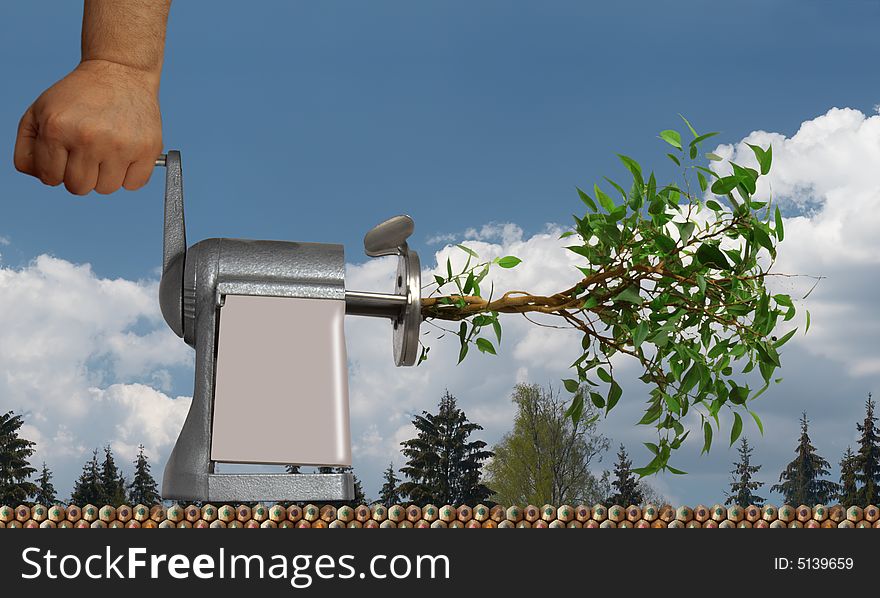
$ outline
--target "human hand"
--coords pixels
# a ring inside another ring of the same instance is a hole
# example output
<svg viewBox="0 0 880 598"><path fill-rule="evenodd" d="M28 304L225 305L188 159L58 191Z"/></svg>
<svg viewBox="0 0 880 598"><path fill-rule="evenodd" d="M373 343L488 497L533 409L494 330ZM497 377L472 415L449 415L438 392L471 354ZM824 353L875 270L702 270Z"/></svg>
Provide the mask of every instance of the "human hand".
<svg viewBox="0 0 880 598"><path fill-rule="evenodd" d="M148 182L156 160L162 149L161 118L158 101L159 76L142 70L104 60L84 60L69 74L44 92L26 111L20 122L14 152L14 164L19 171L37 177L45 184L55 186L63 182L69 192L84 196L94 189L101 194L111 193L122 187L129 190L138 189Z"/></svg>

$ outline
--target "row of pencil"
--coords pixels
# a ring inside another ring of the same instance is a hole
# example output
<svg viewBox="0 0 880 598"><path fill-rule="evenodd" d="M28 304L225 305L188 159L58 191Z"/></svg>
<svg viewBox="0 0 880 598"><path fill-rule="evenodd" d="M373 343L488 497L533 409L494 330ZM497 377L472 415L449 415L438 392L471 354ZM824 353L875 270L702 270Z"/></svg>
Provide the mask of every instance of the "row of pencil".
<svg viewBox="0 0 880 598"><path fill-rule="evenodd" d="M587 505L571 506L474 506L394 505L387 507L379 504L354 506L282 505L180 505L93 506L37 505L0 506L0 528L515 528L858 528L880 528L880 509L872 504L864 508L856 506L762 506L683 506L675 508L670 505L620 506Z"/></svg>

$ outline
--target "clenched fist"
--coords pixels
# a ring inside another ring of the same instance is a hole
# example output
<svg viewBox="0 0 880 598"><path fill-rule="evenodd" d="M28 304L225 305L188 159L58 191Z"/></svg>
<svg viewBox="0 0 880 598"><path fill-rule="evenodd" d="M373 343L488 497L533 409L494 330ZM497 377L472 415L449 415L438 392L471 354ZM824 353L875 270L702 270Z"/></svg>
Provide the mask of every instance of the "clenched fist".
<svg viewBox="0 0 880 598"><path fill-rule="evenodd" d="M37 177L45 184L55 186L63 183L69 192L84 196L93 190L108 195L122 187L130 190L138 189L148 182L156 159L163 147L158 95L159 81L156 74L107 60L84 60L74 70L43 93L26 111L19 124L14 153L14 165L19 171Z"/></svg>

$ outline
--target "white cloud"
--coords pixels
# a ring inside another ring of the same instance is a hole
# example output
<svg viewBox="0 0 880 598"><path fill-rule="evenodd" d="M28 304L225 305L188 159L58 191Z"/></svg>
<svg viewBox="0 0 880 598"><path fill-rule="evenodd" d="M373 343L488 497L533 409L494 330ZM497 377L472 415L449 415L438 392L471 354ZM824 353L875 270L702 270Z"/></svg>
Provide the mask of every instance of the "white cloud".
<svg viewBox="0 0 880 598"><path fill-rule="evenodd" d="M769 197L771 192L785 211L785 238L779 249L777 272L826 276L807 300L799 302L802 313L799 323L804 328L803 311L808 308L812 317L811 329L806 337L799 335L793 342L802 344L809 352L839 361L854 375L880 374L880 353L876 339L880 333L880 320L874 313L879 290L878 269L880 262L880 157L880 115L867 116L856 110L833 108L823 115L803 123L797 132L789 138L777 133L755 131L737 144L718 146L716 153L742 164L755 166L754 156L747 143L773 147L773 163L769 177L758 186L758 197ZM782 279L774 281L774 287L798 297L805 295L815 281Z"/></svg>
<svg viewBox="0 0 880 598"><path fill-rule="evenodd" d="M24 435L37 443L36 461L46 460L56 474L56 487L67 493L84 460L93 448L110 442L124 462L132 460L137 445L144 442L158 472L177 435L190 400L173 398L145 384L152 381L169 389L169 368L191 365L191 350L168 330L157 308L157 282L98 278L88 265L78 265L44 254L22 269L0 268L0 410L26 414Z"/></svg>
<svg viewBox="0 0 880 598"><path fill-rule="evenodd" d="M0 235L0 246L7 246L11 244L11 240L8 237Z"/></svg>

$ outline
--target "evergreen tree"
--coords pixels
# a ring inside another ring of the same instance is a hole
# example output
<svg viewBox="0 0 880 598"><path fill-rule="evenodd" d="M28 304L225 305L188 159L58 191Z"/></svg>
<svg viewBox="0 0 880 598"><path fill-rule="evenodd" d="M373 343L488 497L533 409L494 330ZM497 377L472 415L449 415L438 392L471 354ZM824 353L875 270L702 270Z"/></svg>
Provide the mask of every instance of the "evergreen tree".
<svg viewBox="0 0 880 598"><path fill-rule="evenodd" d="M336 468L335 468L331 466L321 466L317 468L317 473L324 474L330 474L334 473Z"/></svg>
<svg viewBox="0 0 880 598"><path fill-rule="evenodd" d="M399 486L400 480L397 476L392 461L384 473L384 483L380 491L379 502L386 507L389 507L400 502L401 498L399 491Z"/></svg>
<svg viewBox="0 0 880 598"><path fill-rule="evenodd" d="M101 482L101 472L97 457L98 449L94 449L92 459L85 463L80 477L75 483L70 502L81 507L87 504L99 505L103 502L104 494L103 488Z"/></svg>
<svg viewBox="0 0 880 598"><path fill-rule="evenodd" d="M426 412L413 418L413 423L417 430L417 437L400 443L403 447L402 452L409 460L401 470L408 480L400 485L400 492L416 504L474 504L485 501L492 493L480 480L482 463L494 454L490 451L485 450L486 443L482 441L469 441L470 435L483 427L469 421L464 412L457 407L455 398L447 391L440 401L438 413L434 414Z"/></svg>
<svg viewBox="0 0 880 598"><path fill-rule="evenodd" d="M23 423L21 416L14 415L11 411L0 416L0 504L15 506L25 501L37 491L36 485L27 480L36 470L30 466L28 459L33 455L35 443L19 436L19 430Z"/></svg>
<svg viewBox="0 0 880 598"><path fill-rule="evenodd" d="M849 446L840 463L841 472L840 483L840 490L838 494L838 499L841 504L847 506L857 505L859 498L856 478L857 474L857 455L853 453Z"/></svg>
<svg viewBox="0 0 880 598"><path fill-rule="evenodd" d="M132 483L128 486L129 494L129 500L133 506L139 504L150 506L161 500L156 481L151 475L149 462L145 452L145 448L142 444L138 446L139 450L135 463L135 470Z"/></svg>
<svg viewBox="0 0 880 598"><path fill-rule="evenodd" d="M294 465L290 464L286 466L286 473L291 474L300 474L301 472L301 466L299 465Z"/></svg>
<svg viewBox="0 0 880 598"><path fill-rule="evenodd" d="M43 461L41 474L36 484L37 489L33 496L35 503L50 506L57 502L57 493L51 481L53 475Z"/></svg>
<svg viewBox="0 0 880 598"><path fill-rule="evenodd" d="M855 458L855 476L859 486L856 501L847 504L859 505L864 507L870 504L875 504L880 498L880 436L875 422L874 411L875 404L870 393L866 402L866 414L863 424L857 424L857 429L860 433L858 453Z"/></svg>
<svg viewBox="0 0 880 598"><path fill-rule="evenodd" d="M787 504L796 505L812 505L826 503L833 499L839 492L838 485L828 480L819 479L829 474L829 462L817 454L815 448L811 443L808 433L808 420L804 411L801 422L801 436L796 450L797 456L780 475L780 483L771 487L771 491L782 493Z"/></svg>
<svg viewBox="0 0 880 598"><path fill-rule="evenodd" d="M739 449L740 459L731 472L732 479L730 492L725 492L727 498L724 505L733 503L743 507L751 505L762 506L764 498L752 493L765 484L752 479L752 475L760 471L761 465L751 465L750 459L753 448L749 446L747 438L743 436Z"/></svg>
<svg viewBox="0 0 880 598"><path fill-rule="evenodd" d="M617 455L618 459L614 469L614 473L615 479L610 483L616 492L607 498L608 504L619 505L625 507L642 504L643 498L638 479L632 472L632 462L627 453L623 444L621 444L620 449Z"/></svg>
<svg viewBox="0 0 880 598"><path fill-rule="evenodd" d="M101 467L101 472L100 479L103 492L102 499L102 504L118 507L126 501L126 483L115 462L109 443L104 449L105 457Z"/></svg>

